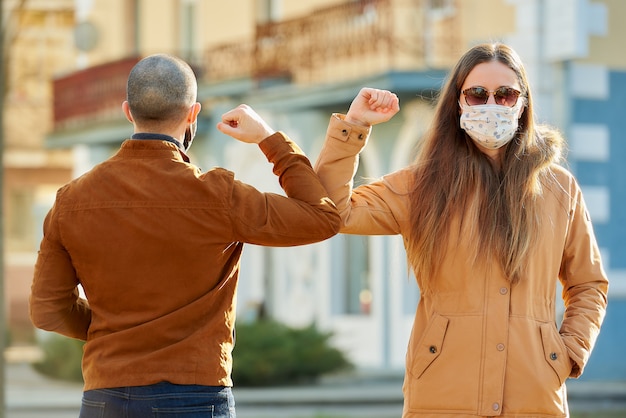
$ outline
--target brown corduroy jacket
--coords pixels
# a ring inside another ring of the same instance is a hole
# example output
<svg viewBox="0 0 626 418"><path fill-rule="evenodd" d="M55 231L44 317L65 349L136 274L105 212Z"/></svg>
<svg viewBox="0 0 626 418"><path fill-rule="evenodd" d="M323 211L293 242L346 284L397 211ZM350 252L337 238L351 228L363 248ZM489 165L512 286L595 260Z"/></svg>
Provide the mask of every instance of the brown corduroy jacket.
<svg viewBox="0 0 626 418"><path fill-rule="evenodd" d="M55 203L44 221L44 234L36 264L30 300L31 318L36 327L86 341L83 359L85 389L146 385L164 381L179 384L230 386L236 293L243 243L273 246L292 246L316 242L332 237L338 230L341 218L302 151L280 131L259 143L288 197L263 192L235 179L232 172L219 168L203 173L195 166L184 161L184 156L174 144L158 140L126 140L117 154L59 190ZM80 298L76 288L81 284L89 302Z"/></svg>
<svg viewBox="0 0 626 418"><path fill-rule="evenodd" d="M407 351L404 387L404 418L515 417L563 417L567 416L566 380L582 373L598 335L606 311L608 282L581 191L572 175L561 167L553 166L551 184L545 184L541 199L543 228L530 257L527 274L513 286L495 261L481 267L472 263L476 237L466 221L458 234L451 234L449 248L435 277L429 278L429 292L421 292ZM358 156L368 140L370 129L345 122L341 115L333 115L315 168L342 216L342 233L369 235L401 235L406 242L411 230L409 193L413 180L411 169L403 169L352 190L352 180L358 165ZM559 281L563 289L564 317L558 328L556 322L556 292ZM416 277L420 290L424 289L422 277ZM459 231L459 225L451 225L452 231Z"/></svg>

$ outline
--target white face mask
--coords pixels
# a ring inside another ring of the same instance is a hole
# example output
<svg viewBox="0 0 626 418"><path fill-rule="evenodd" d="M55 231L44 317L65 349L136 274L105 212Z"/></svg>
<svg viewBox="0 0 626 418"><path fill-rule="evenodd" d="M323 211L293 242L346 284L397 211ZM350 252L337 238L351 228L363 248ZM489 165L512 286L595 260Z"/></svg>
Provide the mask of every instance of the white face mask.
<svg viewBox="0 0 626 418"><path fill-rule="evenodd" d="M517 130L520 111L523 101L519 99L514 107L510 107L493 104L478 105L472 106L460 104L462 111L460 118L460 125L473 140L477 144L489 149L499 149L511 141Z"/></svg>

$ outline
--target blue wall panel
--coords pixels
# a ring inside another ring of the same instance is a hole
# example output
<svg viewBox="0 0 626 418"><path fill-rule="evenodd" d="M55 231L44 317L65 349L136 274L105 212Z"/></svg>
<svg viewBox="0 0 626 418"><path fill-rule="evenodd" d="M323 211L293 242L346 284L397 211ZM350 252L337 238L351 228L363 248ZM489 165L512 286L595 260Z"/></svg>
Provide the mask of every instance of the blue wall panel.
<svg viewBox="0 0 626 418"><path fill-rule="evenodd" d="M611 72L610 77L609 99L605 100L573 99L571 121L578 124L600 124L608 126L610 138L609 162L575 161L575 174L581 186L599 186L608 188L610 195L610 215L608 223L595 223L594 228L599 245L609 251L609 265L606 266L610 276L610 270L626 270L626 72ZM626 349L626 294L614 294L610 291L607 315L594 351L580 380L626 380L626 360L624 356Z"/></svg>
<svg viewBox="0 0 626 418"><path fill-rule="evenodd" d="M610 168L607 164L603 163L583 161L576 161L576 170L575 174L579 184L587 186L605 186L610 184Z"/></svg>
<svg viewBox="0 0 626 418"><path fill-rule="evenodd" d="M608 100L575 99L572 103L572 123L585 124L602 124L608 126L610 137L610 158L608 163L601 163L577 161L575 174L581 186L604 186L609 188L610 194L610 219L608 224L594 224L595 231L600 246L609 250L611 255L609 268L613 270L621 270L626 269L626 72L611 72L609 77L610 83Z"/></svg>
<svg viewBox="0 0 626 418"><path fill-rule="evenodd" d="M588 363L580 379L588 381L593 380L613 381L617 380L626 381L626 361L624 357L626 350L626 332L624 328L624 318L626 318L626 298L617 299L611 298L600 334Z"/></svg>

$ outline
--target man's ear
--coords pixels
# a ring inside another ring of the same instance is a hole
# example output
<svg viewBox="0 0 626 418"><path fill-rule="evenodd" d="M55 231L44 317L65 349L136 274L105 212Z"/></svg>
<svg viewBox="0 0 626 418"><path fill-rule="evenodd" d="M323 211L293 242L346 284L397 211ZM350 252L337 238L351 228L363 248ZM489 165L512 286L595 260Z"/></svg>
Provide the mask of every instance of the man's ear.
<svg viewBox="0 0 626 418"><path fill-rule="evenodd" d="M187 118L187 124L191 124L195 122L199 113L201 109L201 105L198 101L192 105L192 106L189 111Z"/></svg>
<svg viewBox="0 0 626 418"><path fill-rule="evenodd" d="M122 104L122 109L126 117L129 122L134 123L134 120L130 111L130 109L128 101L124 101Z"/></svg>

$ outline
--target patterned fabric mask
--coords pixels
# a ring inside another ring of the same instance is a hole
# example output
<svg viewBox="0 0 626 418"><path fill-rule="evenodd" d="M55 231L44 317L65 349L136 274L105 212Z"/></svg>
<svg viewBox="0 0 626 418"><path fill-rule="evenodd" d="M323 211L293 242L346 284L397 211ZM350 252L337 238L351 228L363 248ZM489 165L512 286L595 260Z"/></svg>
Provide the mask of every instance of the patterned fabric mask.
<svg viewBox="0 0 626 418"><path fill-rule="evenodd" d="M518 100L516 106L510 107L493 104L478 105L472 106L460 104L462 111L460 118L460 125L473 140L477 144L489 149L499 149L508 143L514 137L518 127L518 122L522 101Z"/></svg>

